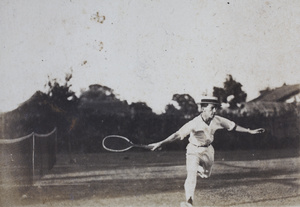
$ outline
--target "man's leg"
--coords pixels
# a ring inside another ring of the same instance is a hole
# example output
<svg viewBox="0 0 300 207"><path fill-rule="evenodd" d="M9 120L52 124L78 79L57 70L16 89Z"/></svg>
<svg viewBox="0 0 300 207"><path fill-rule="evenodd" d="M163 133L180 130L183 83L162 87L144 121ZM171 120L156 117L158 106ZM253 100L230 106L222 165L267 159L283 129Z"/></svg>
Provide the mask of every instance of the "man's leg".
<svg viewBox="0 0 300 207"><path fill-rule="evenodd" d="M185 181L184 187L185 189L186 201L191 204L193 203L194 198L194 194L196 186L197 180L197 172L199 164L200 158L198 157L194 154L187 154L186 157L186 161L187 177Z"/></svg>

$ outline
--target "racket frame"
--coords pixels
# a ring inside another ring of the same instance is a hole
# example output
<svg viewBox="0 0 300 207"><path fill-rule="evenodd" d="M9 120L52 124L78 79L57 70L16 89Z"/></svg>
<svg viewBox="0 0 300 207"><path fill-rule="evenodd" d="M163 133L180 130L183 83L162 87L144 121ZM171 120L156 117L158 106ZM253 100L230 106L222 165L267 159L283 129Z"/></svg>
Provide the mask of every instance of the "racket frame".
<svg viewBox="0 0 300 207"><path fill-rule="evenodd" d="M152 148L147 145L137 144L135 144L127 138L123 136L119 135L109 135L104 138L103 137L102 144L103 148L108 151L115 152L123 152L128 150L134 147L142 148L146 149L150 149ZM117 150L111 149L105 146L105 140L112 137L115 137L123 139L127 141L128 142L130 146L120 150Z"/></svg>

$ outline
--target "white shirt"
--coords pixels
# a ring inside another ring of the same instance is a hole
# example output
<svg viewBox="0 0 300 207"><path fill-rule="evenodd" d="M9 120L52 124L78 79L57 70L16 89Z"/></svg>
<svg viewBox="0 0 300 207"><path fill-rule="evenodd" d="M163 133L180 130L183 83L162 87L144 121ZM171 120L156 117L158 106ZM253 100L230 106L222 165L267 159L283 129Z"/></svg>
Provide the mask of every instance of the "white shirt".
<svg viewBox="0 0 300 207"><path fill-rule="evenodd" d="M199 146L208 145L212 143L214 139L214 135L217 129L226 129L229 131L233 130L235 126L234 122L222 117L216 115L211 121L209 125L204 122L201 116L202 115L199 115L181 127L177 132L180 136L182 141L186 136L190 135L189 142L194 145Z"/></svg>

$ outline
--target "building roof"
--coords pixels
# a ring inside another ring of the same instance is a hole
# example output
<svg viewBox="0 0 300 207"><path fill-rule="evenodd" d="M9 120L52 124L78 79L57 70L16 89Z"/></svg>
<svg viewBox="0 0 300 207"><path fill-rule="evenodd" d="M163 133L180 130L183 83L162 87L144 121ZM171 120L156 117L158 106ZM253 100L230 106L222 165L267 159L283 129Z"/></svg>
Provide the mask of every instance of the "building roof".
<svg viewBox="0 0 300 207"><path fill-rule="evenodd" d="M294 96L300 93L300 84L296 84L294 85L284 85L282 86L271 90L261 91L261 95L258 97L250 101L251 102L263 101L264 102L284 102Z"/></svg>

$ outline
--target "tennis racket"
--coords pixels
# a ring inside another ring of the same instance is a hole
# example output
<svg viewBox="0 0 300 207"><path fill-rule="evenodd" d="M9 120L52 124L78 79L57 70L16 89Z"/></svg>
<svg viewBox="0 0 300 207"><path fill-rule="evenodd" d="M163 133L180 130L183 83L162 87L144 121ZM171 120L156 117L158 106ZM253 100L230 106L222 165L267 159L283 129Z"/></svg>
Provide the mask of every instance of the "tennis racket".
<svg viewBox="0 0 300 207"><path fill-rule="evenodd" d="M142 148L147 149L151 149L152 147L145 145L136 144L132 143L129 139L123 136L117 135L109 135L104 138L102 142L102 145L105 150L113 152L123 152L128 150L134 147Z"/></svg>

